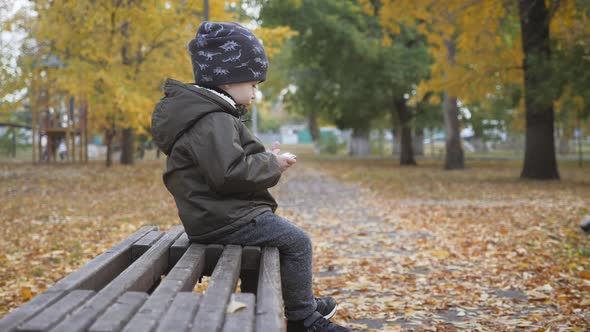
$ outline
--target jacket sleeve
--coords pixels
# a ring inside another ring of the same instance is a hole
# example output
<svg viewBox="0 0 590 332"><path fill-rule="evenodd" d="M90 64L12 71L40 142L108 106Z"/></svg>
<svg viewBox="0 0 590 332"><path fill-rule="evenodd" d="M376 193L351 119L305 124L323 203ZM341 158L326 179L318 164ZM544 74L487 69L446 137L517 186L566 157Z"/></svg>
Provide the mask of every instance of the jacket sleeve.
<svg viewBox="0 0 590 332"><path fill-rule="evenodd" d="M269 152L263 152L247 155L245 153L240 140L240 134L237 121L231 114L216 112L207 115L201 119L186 133L188 141L190 153L193 159L202 169L208 185L215 191L221 193L238 193L259 191L275 186L279 180L281 175L279 163L275 155Z"/></svg>

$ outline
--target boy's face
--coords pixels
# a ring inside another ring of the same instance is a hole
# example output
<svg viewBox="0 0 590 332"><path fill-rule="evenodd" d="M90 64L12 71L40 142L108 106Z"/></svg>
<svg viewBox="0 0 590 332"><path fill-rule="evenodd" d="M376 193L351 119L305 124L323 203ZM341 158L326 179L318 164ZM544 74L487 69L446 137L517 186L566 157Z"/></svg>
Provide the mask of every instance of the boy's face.
<svg viewBox="0 0 590 332"><path fill-rule="evenodd" d="M255 94L258 82L259 81L248 81L250 82L234 83L221 85L220 87L229 94L230 94L237 104L242 105L250 105L255 98Z"/></svg>

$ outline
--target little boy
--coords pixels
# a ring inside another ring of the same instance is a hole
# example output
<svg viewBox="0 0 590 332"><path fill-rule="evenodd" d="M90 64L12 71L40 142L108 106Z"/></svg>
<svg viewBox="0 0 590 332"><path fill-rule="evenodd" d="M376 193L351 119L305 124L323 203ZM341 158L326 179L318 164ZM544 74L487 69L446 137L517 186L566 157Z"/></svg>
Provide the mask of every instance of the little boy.
<svg viewBox="0 0 590 332"><path fill-rule="evenodd" d="M240 119L248 111L245 107L255 99L256 85L266 79L268 63L264 48L255 36L246 28L236 23L203 22L197 31L196 38L190 41L189 48L196 84L186 84L168 79L165 84L165 97L158 102L152 117L152 132L155 143L168 156L164 179L164 183L175 199L180 218L191 241L201 243L236 244L246 246L271 246L279 249L282 287L289 332L300 331L346 332L351 330L328 321L336 312L336 302L331 298L315 298L312 289L312 244L308 235L287 220L274 214L278 205L267 189L277 184L282 173L297 162L294 155L280 154L276 143L269 152L249 131Z"/></svg>

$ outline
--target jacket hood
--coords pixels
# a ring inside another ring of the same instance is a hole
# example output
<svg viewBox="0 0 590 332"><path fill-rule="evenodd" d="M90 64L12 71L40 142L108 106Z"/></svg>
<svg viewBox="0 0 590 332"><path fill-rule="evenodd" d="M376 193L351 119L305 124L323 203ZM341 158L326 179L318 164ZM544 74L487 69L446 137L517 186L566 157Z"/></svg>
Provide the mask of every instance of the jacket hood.
<svg viewBox="0 0 590 332"><path fill-rule="evenodd" d="M169 155L176 141L191 127L204 116L213 112L226 112L238 118L242 115L240 111L225 98L223 98L217 93L211 90L193 85L184 83L171 79L167 79L164 86L165 95L157 104L153 112L151 128L153 139L158 148L167 155Z"/></svg>

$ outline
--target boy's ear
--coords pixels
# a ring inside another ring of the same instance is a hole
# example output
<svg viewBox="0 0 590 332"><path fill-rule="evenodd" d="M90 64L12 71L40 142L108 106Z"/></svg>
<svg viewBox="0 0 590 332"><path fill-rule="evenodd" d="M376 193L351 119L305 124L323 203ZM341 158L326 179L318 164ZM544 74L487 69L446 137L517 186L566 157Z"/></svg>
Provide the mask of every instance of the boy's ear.
<svg viewBox="0 0 590 332"><path fill-rule="evenodd" d="M219 89L220 88L226 91L230 89L231 88L231 84L221 84L223 85L219 85Z"/></svg>

